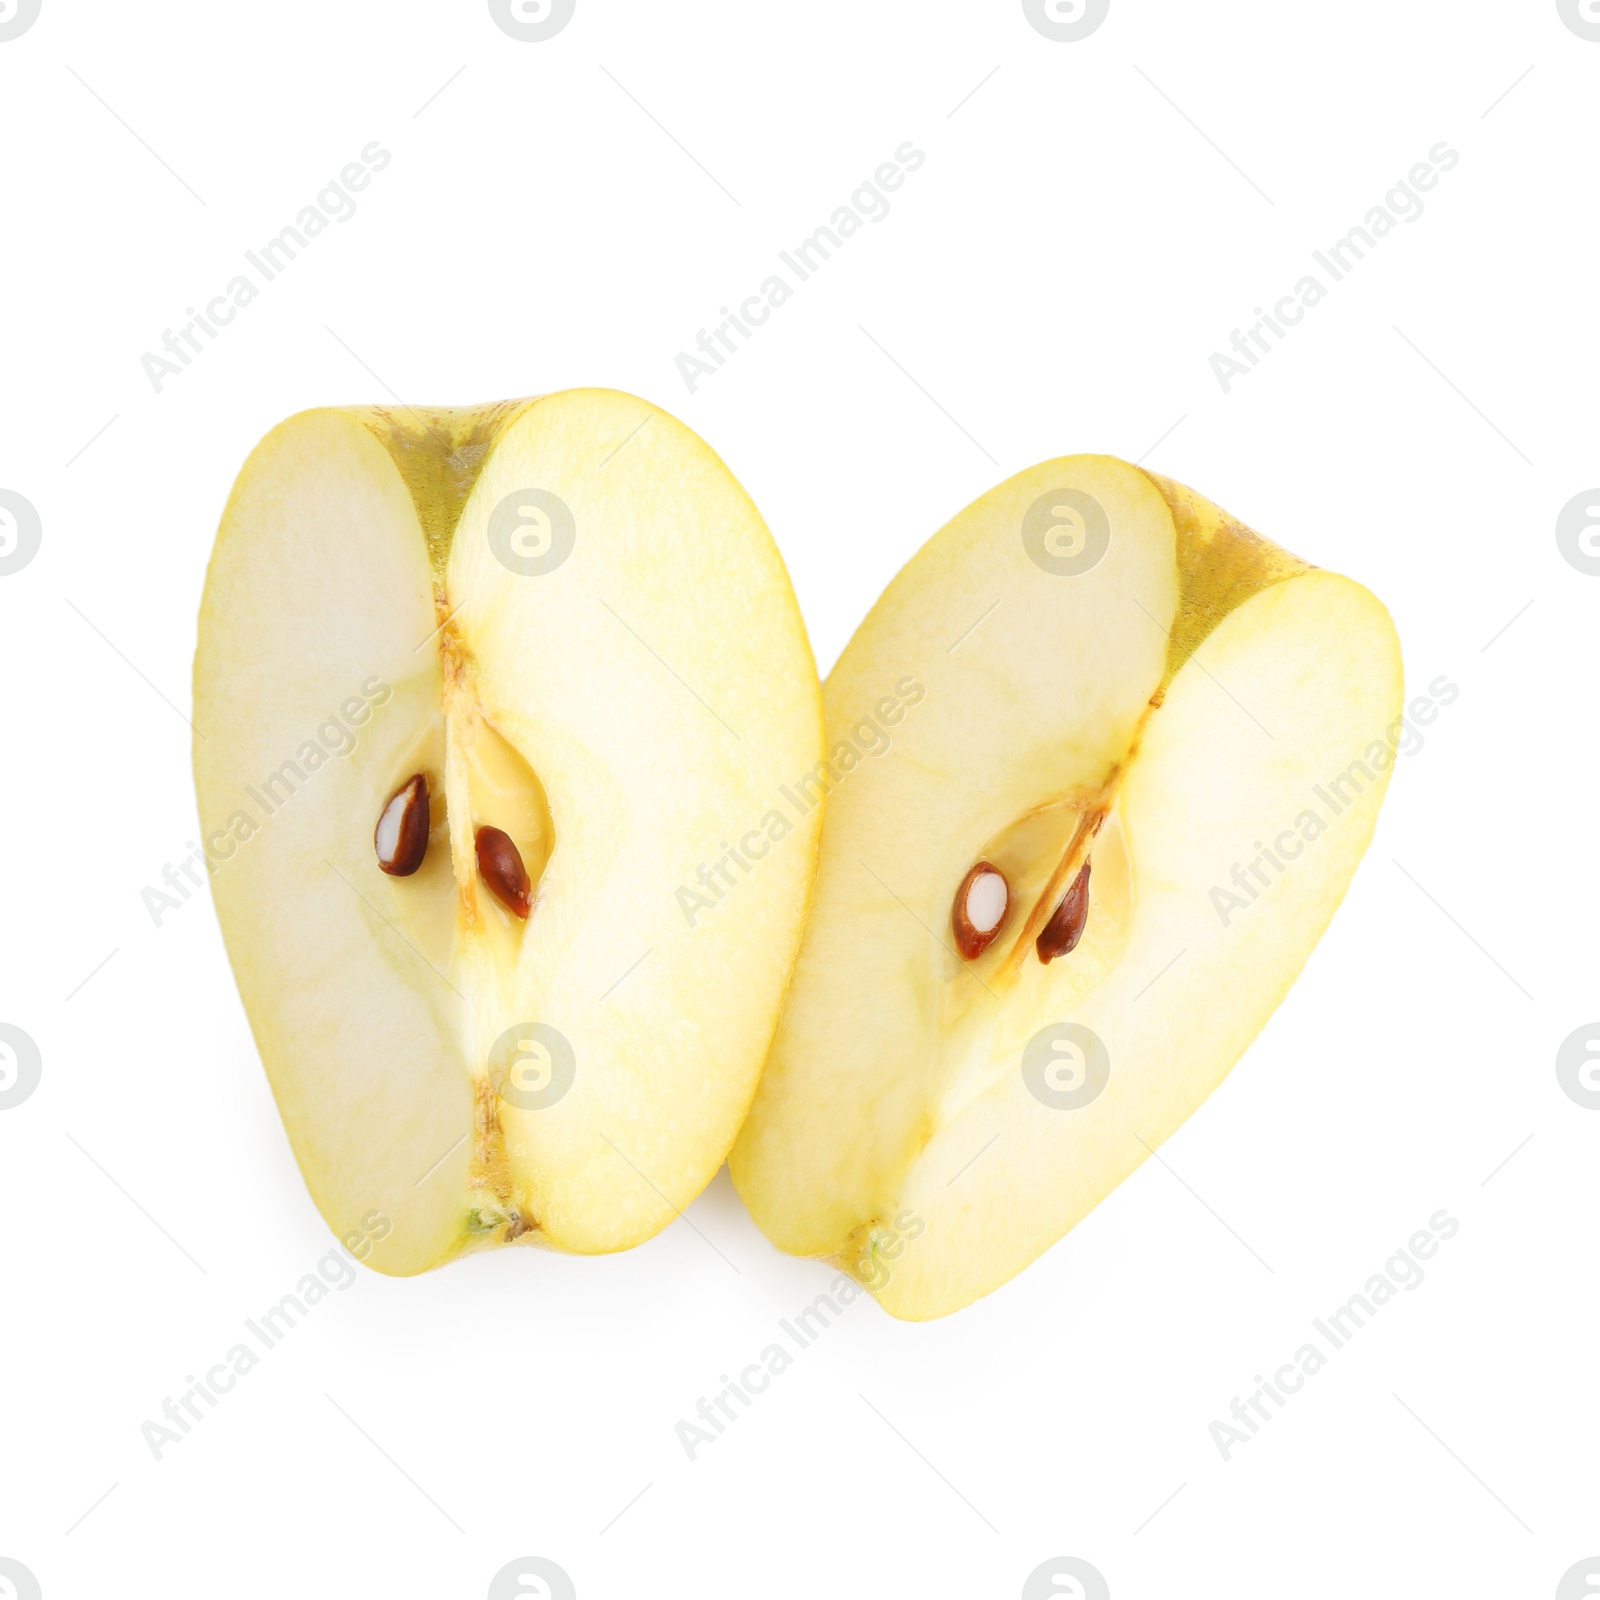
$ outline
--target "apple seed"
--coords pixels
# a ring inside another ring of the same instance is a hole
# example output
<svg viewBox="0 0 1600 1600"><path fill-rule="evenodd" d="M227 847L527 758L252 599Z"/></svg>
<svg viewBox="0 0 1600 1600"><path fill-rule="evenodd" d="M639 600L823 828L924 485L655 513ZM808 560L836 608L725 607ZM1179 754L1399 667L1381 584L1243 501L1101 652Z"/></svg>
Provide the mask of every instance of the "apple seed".
<svg viewBox="0 0 1600 1600"><path fill-rule="evenodd" d="M409 876L419 869L426 853L429 834L429 790L426 777L419 773L410 778L387 802L381 814L375 832L374 841L378 863L382 871L392 876Z"/></svg>
<svg viewBox="0 0 1600 1600"><path fill-rule="evenodd" d="M956 894L952 910L952 927L959 953L966 960L974 959L993 942L1004 922L1009 903L1009 886L1003 874L989 863L981 860L969 870Z"/></svg>
<svg viewBox="0 0 1600 1600"><path fill-rule="evenodd" d="M520 854L510 837L502 830L489 826L482 826L476 832L476 853L479 870L499 900L517 917L526 920L531 907L530 882Z"/></svg>
<svg viewBox="0 0 1600 1600"><path fill-rule="evenodd" d="M1089 900L1088 893L1090 863L1085 861L1079 872L1036 941L1036 949L1041 963L1047 964L1057 956L1070 953L1080 940L1086 924Z"/></svg>

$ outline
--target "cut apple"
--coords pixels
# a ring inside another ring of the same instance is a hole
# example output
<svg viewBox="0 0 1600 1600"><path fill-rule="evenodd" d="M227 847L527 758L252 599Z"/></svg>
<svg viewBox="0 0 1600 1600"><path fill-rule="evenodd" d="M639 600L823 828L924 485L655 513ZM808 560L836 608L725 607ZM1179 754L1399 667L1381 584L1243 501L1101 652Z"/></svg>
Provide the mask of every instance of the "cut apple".
<svg viewBox="0 0 1600 1600"><path fill-rule="evenodd" d="M821 805L791 811L760 859L728 853L820 757L821 703L809 646L783 564L754 506L710 448L670 416L623 393L576 391L473 410L354 409L305 412L272 431L244 465L223 517L202 604L195 669L195 774L214 897L242 998L298 1163L327 1223L380 1271L412 1274L472 1247L517 1240L587 1253L620 1249L651 1236L688 1204L721 1164L752 1096L798 945L814 869Z"/></svg>
<svg viewBox="0 0 1600 1600"><path fill-rule="evenodd" d="M1005 482L958 515L897 576L848 645L823 690L831 751L890 683L908 673L926 690L883 754L854 771L833 763L814 903L777 1039L729 1167L759 1226L784 1250L834 1259L906 1319L942 1316L1003 1284L1064 1234L1168 1137L1218 1084L1284 996L1331 917L1370 838L1391 764L1403 689L1397 641L1385 608L1358 584L1300 563L1183 487L1107 457L1047 461Z"/></svg>

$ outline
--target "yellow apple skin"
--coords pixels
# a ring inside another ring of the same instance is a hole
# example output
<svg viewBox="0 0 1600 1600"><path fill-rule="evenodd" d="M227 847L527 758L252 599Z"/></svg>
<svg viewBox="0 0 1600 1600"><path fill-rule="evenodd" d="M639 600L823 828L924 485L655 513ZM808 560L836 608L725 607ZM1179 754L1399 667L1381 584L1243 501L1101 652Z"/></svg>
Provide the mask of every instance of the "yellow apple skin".
<svg viewBox="0 0 1600 1600"><path fill-rule="evenodd" d="M926 691L885 755L831 791L812 911L777 1037L729 1168L757 1223L781 1249L830 1260L859 1278L896 1317L940 1317L1001 1286L1074 1226L1197 1108L1260 1031L1324 931L1371 836L1389 773L1403 690L1398 644L1386 611L1360 584L1307 566L1185 487L1104 456L1044 462L989 491L929 541L885 591L823 685L830 747L889 671L910 673ZM1018 531L1057 498L1103 511L1105 553L1081 572L1043 571ZM952 894L978 860L1001 867L1014 893L1000 937L974 961L963 960L951 940ZM1071 954L1044 964L1035 941L1084 860L1092 865L1086 932ZM1367 774L1337 814L1315 798L1316 786L1353 769ZM1066 1063L1091 1092L1081 1102L1050 1087ZM1262 871L1246 900L1230 871L1252 860ZM1274 838L1285 844L1276 869L1258 853Z"/></svg>

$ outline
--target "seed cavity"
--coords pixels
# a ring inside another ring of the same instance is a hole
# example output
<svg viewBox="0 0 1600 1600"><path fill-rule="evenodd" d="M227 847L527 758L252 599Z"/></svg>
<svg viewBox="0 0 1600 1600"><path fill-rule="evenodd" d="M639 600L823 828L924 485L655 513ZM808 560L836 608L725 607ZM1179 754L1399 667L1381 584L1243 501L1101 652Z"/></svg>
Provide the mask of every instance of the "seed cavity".
<svg viewBox="0 0 1600 1600"><path fill-rule="evenodd" d="M1071 952L1079 942L1086 926L1089 902L1090 863L1086 860L1036 941L1036 949L1041 963L1047 964L1057 957Z"/></svg>
<svg viewBox="0 0 1600 1600"><path fill-rule="evenodd" d="M1009 886L1003 874L986 861L980 861L970 869L958 889L952 908L952 928L957 948L963 959L972 961L994 941L1004 923L1009 904Z"/></svg>
<svg viewBox="0 0 1600 1600"><path fill-rule="evenodd" d="M429 835L429 790L426 777L419 773L410 778L386 803L376 827L374 841L378 864L385 874L404 877L414 874L421 866L427 850Z"/></svg>
<svg viewBox="0 0 1600 1600"><path fill-rule="evenodd" d="M488 825L477 829L475 844L479 871L498 899L518 918L526 920L531 908L531 886L521 856L511 838L501 830Z"/></svg>

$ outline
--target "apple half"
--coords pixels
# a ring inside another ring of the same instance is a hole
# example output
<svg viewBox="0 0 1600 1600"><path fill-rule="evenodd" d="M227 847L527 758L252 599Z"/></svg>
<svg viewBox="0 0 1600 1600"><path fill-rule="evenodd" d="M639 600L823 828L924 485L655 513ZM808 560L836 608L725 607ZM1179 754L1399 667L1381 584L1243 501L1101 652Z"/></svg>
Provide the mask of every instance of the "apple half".
<svg viewBox="0 0 1600 1600"><path fill-rule="evenodd" d="M718 1169L748 1107L795 958L812 881L822 806L782 809L780 790L821 756L821 701L809 645L783 563L756 509L715 453L668 414L621 392L583 390L472 409L357 408L308 411L276 427L245 462L222 519L202 601L195 669L195 778L214 899L242 998L296 1158L324 1219L372 1265L392 1275L422 1271L470 1248L510 1241L597 1253L636 1245L672 1220Z"/></svg>
<svg viewBox="0 0 1600 1600"><path fill-rule="evenodd" d="M1372 833L1392 758L1403 688L1397 639L1385 608L1359 584L1301 563L1184 487L1106 456L1073 456L1036 465L984 495L945 527L897 574L825 681L827 814L811 915L775 1044L729 1167L757 1223L783 1250L836 1260L897 1316L922 1320L958 1309L1007 1281L1063 1235L1177 1129L1223 1078L1284 996L1337 907ZM885 706L889 687L909 678L917 691Z"/></svg>

